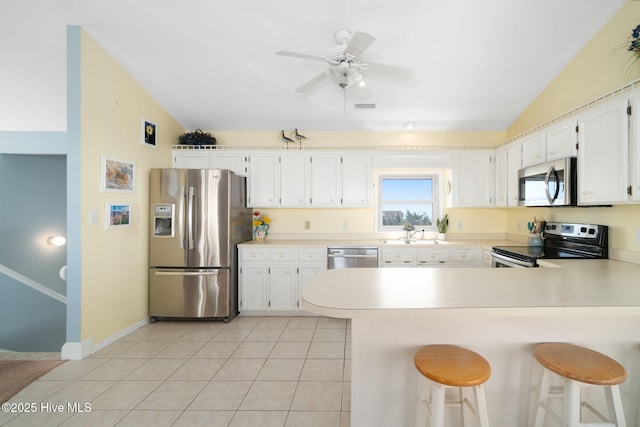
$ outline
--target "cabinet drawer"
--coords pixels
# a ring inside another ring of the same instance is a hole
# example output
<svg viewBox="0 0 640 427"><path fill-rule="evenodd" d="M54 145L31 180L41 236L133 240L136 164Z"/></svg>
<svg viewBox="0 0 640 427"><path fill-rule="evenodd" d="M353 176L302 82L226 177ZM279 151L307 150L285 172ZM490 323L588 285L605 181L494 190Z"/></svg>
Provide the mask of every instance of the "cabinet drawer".
<svg viewBox="0 0 640 427"><path fill-rule="evenodd" d="M248 262L253 261L267 261L267 249L241 249L241 257L242 261Z"/></svg>
<svg viewBox="0 0 640 427"><path fill-rule="evenodd" d="M476 261L476 257L477 251L474 249L451 249L451 262L468 263L473 263Z"/></svg>
<svg viewBox="0 0 640 427"><path fill-rule="evenodd" d="M411 251L383 251L382 256L382 263L413 263L414 259L414 253L411 249Z"/></svg>
<svg viewBox="0 0 640 427"><path fill-rule="evenodd" d="M295 249L270 249L270 261L295 261Z"/></svg>
<svg viewBox="0 0 640 427"><path fill-rule="evenodd" d="M298 262L319 262L326 261L327 253L326 248L314 248L312 249L304 249L298 250Z"/></svg>
<svg viewBox="0 0 640 427"><path fill-rule="evenodd" d="M416 259L418 264L431 263L444 263L448 262L449 258L449 254L448 250L429 250L427 251L423 250L419 250L416 254Z"/></svg>

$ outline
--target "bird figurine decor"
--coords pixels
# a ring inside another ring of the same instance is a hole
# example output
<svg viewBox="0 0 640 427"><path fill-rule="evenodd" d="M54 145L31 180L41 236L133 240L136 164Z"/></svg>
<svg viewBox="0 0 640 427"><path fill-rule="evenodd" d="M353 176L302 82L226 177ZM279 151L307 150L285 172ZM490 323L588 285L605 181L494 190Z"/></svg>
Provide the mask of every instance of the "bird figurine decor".
<svg viewBox="0 0 640 427"><path fill-rule="evenodd" d="M284 130L281 130L280 134L280 138L282 142L283 142L287 145L287 149L289 144L289 143L293 143L295 141L285 135Z"/></svg>
<svg viewBox="0 0 640 427"><path fill-rule="evenodd" d="M298 141L300 146L301 146L302 141L306 140L307 138L303 135L299 134L298 130L299 129L295 128L294 138Z"/></svg>

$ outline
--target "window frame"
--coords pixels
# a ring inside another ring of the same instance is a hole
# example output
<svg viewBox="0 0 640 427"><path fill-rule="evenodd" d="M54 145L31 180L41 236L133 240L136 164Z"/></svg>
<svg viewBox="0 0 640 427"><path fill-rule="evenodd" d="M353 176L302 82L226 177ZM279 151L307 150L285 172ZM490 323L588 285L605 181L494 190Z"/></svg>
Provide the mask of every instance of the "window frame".
<svg viewBox="0 0 640 427"><path fill-rule="evenodd" d="M432 232L437 231L436 219L439 217L441 208L440 203L440 189L439 184L442 177L440 173L432 172L425 172L421 173L412 172L410 173L380 173L377 180L378 188L377 194L376 213L377 217L376 226L378 232L393 232L402 231L403 225L383 225L383 207L385 202L382 196L383 181L386 179L423 179L432 181L432 199L424 204L432 204L432 226L416 225L416 229ZM412 201L402 201L410 203Z"/></svg>

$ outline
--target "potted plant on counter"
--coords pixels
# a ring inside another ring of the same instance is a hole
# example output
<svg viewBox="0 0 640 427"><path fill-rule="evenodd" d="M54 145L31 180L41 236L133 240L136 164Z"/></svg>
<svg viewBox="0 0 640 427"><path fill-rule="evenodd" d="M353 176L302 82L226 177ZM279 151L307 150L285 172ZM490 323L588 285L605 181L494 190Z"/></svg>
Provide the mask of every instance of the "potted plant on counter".
<svg viewBox="0 0 640 427"><path fill-rule="evenodd" d="M441 219L437 219L438 239L439 240L446 240L446 233L448 229L449 222L448 218L448 214L445 214Z"/></svg>

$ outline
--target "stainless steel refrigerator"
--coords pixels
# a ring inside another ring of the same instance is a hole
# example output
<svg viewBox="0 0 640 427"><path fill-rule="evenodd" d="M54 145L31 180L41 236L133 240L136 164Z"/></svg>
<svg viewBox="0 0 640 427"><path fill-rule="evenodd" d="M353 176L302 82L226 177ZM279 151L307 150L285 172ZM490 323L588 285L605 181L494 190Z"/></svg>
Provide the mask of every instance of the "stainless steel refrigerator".
<svg viewBox="0 0 640 427"><path fill-rule="evenodd" d="M237 244L252 239L252 210L246 207L246 189L245 178L223 169L152 169L150 173L150 221L151 227L149 249L150 258L149 299L149 313L151 321L161 318L218 318L227 322L238 314L238 283Z"/></svg>

